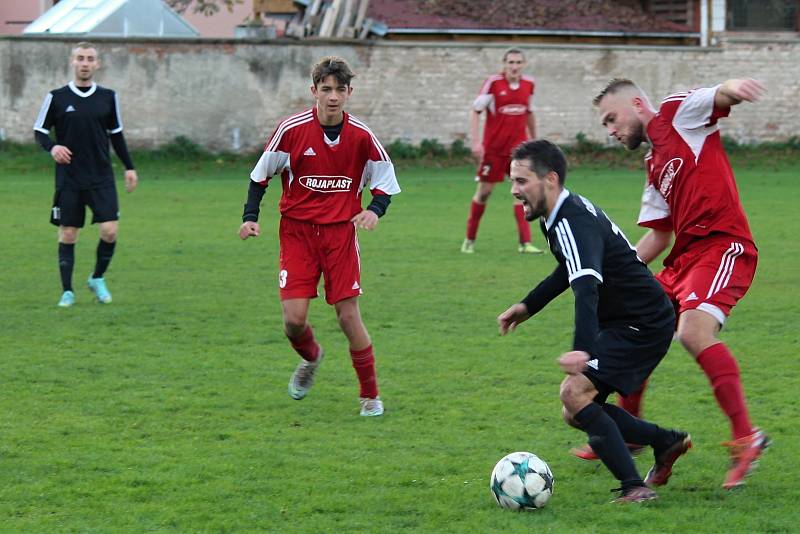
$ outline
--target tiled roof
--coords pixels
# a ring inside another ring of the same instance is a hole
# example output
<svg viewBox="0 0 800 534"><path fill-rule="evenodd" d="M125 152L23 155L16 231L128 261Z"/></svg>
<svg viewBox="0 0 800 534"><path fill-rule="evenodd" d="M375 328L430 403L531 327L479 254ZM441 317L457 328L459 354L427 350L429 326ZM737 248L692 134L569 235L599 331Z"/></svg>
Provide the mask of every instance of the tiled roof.
<svg viewBox="0 0 800 534"><path fill-rule="evenodd" d="M664 32L692 32L691 28L655 16L643 10L638 0L496 0L492 1L476 0L370 0L369 16L386 24L390 31L403 29L476 30L498 30L591 31L605 31L639 33Z"/></svg>

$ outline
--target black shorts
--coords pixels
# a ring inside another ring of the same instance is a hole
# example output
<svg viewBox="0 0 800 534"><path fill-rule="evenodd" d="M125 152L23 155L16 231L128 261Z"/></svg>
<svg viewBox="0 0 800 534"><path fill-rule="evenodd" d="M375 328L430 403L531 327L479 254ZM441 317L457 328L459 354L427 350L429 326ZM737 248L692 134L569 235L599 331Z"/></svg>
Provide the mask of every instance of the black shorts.
<svg viewBox="0 0 800 534"><path fill-rule="evenodd" d="M92 211L92 224L110 221L115 221L119 219L119 208L116 187L113 183L108 186L96 189L78 190L62 189L55 192L51 214L50 222L57 226L62 226L82 228L85 222L85 209L88 205Z"/></svg>
<svg viewBox="0 0 800 534"><path fill-rule="evenodd" d="M592 381L599 393L597 400L602 401L613 391L627 395L637 390L657 366L668 351L674 334L674 323L672 322L664 327L657 329L646 329L638 327L625 326L601 329L596 346L596 351L583 374Z"/></svg>

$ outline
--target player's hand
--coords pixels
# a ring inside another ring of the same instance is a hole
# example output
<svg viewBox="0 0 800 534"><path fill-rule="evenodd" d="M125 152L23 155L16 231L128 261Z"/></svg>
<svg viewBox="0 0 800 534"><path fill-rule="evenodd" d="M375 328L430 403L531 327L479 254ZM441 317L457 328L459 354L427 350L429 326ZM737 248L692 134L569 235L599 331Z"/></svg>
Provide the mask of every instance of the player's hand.
<svg viewBox="0 0 800 534"><path fill-rule="evenodd" d="M738 101L754 102L760 100L765 90L762 83L754 79L748 77L743 79L736 79L728 80L724 83L722 88L726 95Z"/></svg>
<svg viewBox="0 0 800 534"><path fill-rule="evenodd" d="M471 150L472 155L478 160L478 162L482 161L484 154L484 148L482 144L478 142L472 143Z"/></svg>
<svg viewBox="0 0 800 534"><path fill-rule="evenodd" d="M258 223L253 221L248 221L243 223L240 227L239 232L239 236L242 240L246 240L249 237L257 237L260 233L260 227Z"/></svg>
<svg viewBox="0 0 800 534"><path fill-rule="evenodd" d="M137 187L138 181L138 176L136 171L131 169L132 170L126 170L124 175L125 185L126 192L130 193Z"/></svg>
<svg viewBox="0 0 800 534"><path fill-rule="evenodd" d="M351 222L355 223L357 227L363 229L372 231L378 223L379 219L376 213L368 209L365 209L360 213L355 216L351 220Z"/></svg>
<svg viewBox="0 0 800 534"><path fill-rule="evenodd" d="M590 356L586 351L571 351L561 355L558 360L558 364L565 373L570 374L579 374L586 369Z"/></svg>
<svg viewBox="0 0 800 534"><path fill-rule="evenodd" d="M504 335L513 330L521 323L527 320L530 316L525 305L521 303L518 303L511 306L497 317L497 321L499 329L500 335Z"/></svg>
<svg viewBox="0 0 800 534"><path fill-rule="evenodd" d="M54 145L50 152L53 158L57 163L66 165L70 163L71 161L72 152L65 146L61 145Z"/></svg>

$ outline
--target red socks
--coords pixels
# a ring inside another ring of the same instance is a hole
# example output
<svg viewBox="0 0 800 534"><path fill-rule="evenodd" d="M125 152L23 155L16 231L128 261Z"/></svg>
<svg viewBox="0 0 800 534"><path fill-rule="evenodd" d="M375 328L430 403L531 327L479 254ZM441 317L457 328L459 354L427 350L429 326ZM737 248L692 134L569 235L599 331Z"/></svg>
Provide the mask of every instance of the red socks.
<svg viewBox="0 0 800 534"><path fill-rule="evenodd" d="M737 363L735 359L726 346L720 342L707 348L698 355L697 362L701 367L711 383L715 397L720 407L730 420L734 440L753 434L753 430L749 418Z"/></svg>
<svg viewBox="0 0 800 534"><path fill-rule="evenodd" d="M374 398L378 397L378 392L375 368L375 363L372 344L361 350L350 350L352 360L352 364L357 374L360 385L360 397L365 398Z"/></svg>
<svg viewBox="0 0 800 534"><path fill-rule="evenodd" d="M617 405L635 417L640 418L642 409L642 398L647 385L647 380L645 380L639 389L625 397L618 395L618 400Z"/></svg>
<svg viewBox="0 0 800 534"><path fill-rule="evenodd" d="M517 224L519 239L521 244L531 242L531 232L529 224L525 218L524 209L521 204L514 204L514 212Z"/></svg>
<svg viewBox="0 0 800 534"><path fill-rule="evenodd" d="M305 360L310 361L315 361L318 357L320 348L314 337L312 328L309 324L305 330L298 338L292 338L287 335L290 342L295 351Z"/></svg>
<svg viewBox="0 0 800 534"><path fill-rule="evenodd" d="M470 213L467 223L467 227L466 238L474 241L476 238L480 220L486 208L486 204L480 204L474 201L471 202Z"/></svg>

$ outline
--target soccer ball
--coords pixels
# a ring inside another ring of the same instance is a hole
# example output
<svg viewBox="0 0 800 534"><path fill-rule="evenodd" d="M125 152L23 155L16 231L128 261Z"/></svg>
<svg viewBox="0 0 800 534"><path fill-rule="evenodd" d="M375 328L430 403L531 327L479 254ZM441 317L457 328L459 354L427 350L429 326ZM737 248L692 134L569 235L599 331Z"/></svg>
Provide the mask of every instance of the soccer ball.
<svg viewBox="0 0 800 534"><path fill-rule="evenodd" d="M551 470L545 462L530 452L514 452L504 457L497 463L492 472L490 482L490 488L494 497L499 505L504 508L521 511L542 508L552 496L554 479Z"/></svg>

